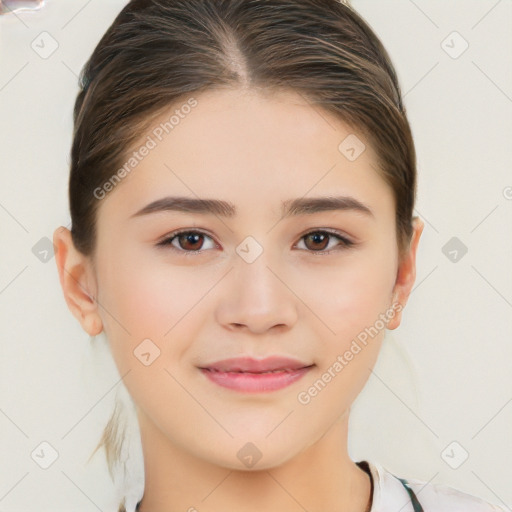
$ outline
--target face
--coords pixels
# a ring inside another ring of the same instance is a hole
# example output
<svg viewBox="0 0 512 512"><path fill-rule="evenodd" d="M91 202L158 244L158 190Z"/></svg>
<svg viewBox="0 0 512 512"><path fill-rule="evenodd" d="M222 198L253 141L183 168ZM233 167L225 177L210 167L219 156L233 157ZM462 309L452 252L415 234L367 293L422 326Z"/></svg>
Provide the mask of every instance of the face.
<svg viewBox="0 0 512 512"><path fill-rule="evenodd" d="M137 406L141 423L157 428L165 440L195 456L226 467L245 468L237 453L249 441L265 456L258 468L275 466L300 453L320 438L349 408L367 380L376 361L385 330L397 327L415 277L414 262L417 242L423 226L417 224L409 257L399 262L395 226L395 209L392 191L377 173L377 157L363 135L291 92L265 97L252 91L213 91L194 96L196 102L168 133L161 128L175 109L158 118L140 140L152 147L138 163L100 202L94 267L84 262L83 284L100 306L83 298L81 305L68 296L68 303L92 335L105 330L116 364ZM290 384L274 391L245 392L215 384L201 369L224 359L244 356L259 359L275 356L290 357L311 368ZM184 212L170 201L167 208L140 213L149 203L174 196L194 201L204 199L229 203L211 212L190 207ZM306 209L291 201L346 197L345 203ZM342 143L347 136L355 136L367 146L355 160ZM62 244L59 266L69 264L70 250L56 233L55 244Z"/></svg>

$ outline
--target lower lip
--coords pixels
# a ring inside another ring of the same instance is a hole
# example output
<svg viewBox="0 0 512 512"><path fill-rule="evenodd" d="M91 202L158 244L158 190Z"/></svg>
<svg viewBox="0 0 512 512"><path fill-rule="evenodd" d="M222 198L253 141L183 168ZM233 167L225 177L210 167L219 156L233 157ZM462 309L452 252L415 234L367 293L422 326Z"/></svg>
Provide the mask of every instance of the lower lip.
<svg viewBox="0 0 512 512"><path fill-rule="evenodd" d="M211 381L223 387L246 393L265 392L269 392L281 389L286 387L297 381L307 373L313 367L307 367L288 372L266 373L261 374L253 373L223 372L212 371L207 369L201 369L202 373L206 375Z"/></svg>

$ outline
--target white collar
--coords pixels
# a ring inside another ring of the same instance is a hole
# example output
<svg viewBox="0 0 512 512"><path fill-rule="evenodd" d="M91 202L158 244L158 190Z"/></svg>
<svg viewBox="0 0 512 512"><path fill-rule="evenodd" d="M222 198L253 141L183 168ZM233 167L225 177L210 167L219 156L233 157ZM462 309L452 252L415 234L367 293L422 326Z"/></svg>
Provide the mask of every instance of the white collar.
<svg viewBox="0 0 512 512"><path fill-rule="evenodd" d="M407 478L408 486L416 495L424 510L435 510L439 512L451 512L455 510L463 510L467 512L506 512L503 508L443 484L437 484L433 485L418 479ZM376 462L365 461L368 465L373 481L372 506L369 512L415 512L409 493L398 477ZM125 509L129 512L135 512L136 501L129 504Z"/></svg>
<svg viewBox="0 0 512 512"><path fill-rule="evenodd" d="M396 512L400 509L400 512L415 512L409 494L404 486L397 477L383 467L383 466L376 462L366 461L372 474L374 488L373 493L373 500L370 512Z"/></svg>

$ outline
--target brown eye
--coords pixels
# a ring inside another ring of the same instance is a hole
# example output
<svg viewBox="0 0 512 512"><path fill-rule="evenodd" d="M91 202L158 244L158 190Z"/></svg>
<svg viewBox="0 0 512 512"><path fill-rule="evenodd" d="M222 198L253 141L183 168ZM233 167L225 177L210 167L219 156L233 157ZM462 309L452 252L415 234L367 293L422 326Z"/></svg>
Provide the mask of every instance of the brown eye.
<svg viewBox="0 0 512 512"><path fill-rule="evenodd" d="M202 234L190 232L191 233L180 234L175 237L179 241L179 245L186 250L199 250L201 247L203 242L202 239L203 235Z"/></svg>
<svg viewBox="0 0 512 512"><path fill-rule="evenodd" d="M313 231L301 237L305 242L306 249L310 252L324 254L331 252L331 249L325 250L329 245L330 241L333 239L338 240L340 243L334 245L341 246L337 249L347 248L355 244L353 242L338 234L332 233L328 231Z"/></svg>
<svg viewBox="0 0 512 512"><path fill-rule="evenodd" d="M316 232L307 235L304 237L306 241L306 245L308 249L315 250L321 250L325 249L328 245L329 237L331 235L324 233L320 232Z"/></svg>
<svg viewBox="0 0 512 512"><path fill-rule="evenodd" d="M199 231L182 231L180 232L176 232L157 244L156 245L160 247L166 247L171 246L171 248L179 252L192 254L196 252L200 252L203 247L205 238L208 239L212 239L207 235Z"/></svg>
<svg viewBox="0 0 512 512"><path fill-rule="evenodd" d="M168 247L185 255L191 255L204 252L208 247L204 249L205 239L214 240L208 235L200 231L190 231L183 231L175 232L160 242L156 244L159 247ZM323 230L317 230L309 233L301 237L301 241L305 239L305 248L307 252L320 254L329 254L333 249L326 250L329 246L331 241L339 241L334 244L335 250L340 250L355 245L353 242L339 234ZM216 248L214 242L210 248Z"/></svg>

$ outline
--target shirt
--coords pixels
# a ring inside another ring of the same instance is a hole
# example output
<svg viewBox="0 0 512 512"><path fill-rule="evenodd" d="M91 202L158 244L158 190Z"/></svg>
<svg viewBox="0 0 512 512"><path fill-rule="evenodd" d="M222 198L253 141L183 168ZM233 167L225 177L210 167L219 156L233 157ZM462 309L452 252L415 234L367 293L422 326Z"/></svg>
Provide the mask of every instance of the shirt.
<svg viewBox="0 0 512 512"><path fill-rule="evenodd" d="M505 512L505 509L477 497L443 484L433 484L417 479L410 478L406 479L397 476L386 469L379 464L366 461L356 463L371 475L372 485L372 496L370 512L499 512Z"/></svg>
<svg viewBox="0 0 512 512"><path fill-rule="evenodd" d="M371 482L371 490L370 507L367 512L498 512L505 512L505 509L477 497L443 484L434 484L411 478L407 479L396 476L378 463L366 461L358 461L357 465L369 474ZM140 501L133 507L128 507L126 512L137 512Z"/></svg>

